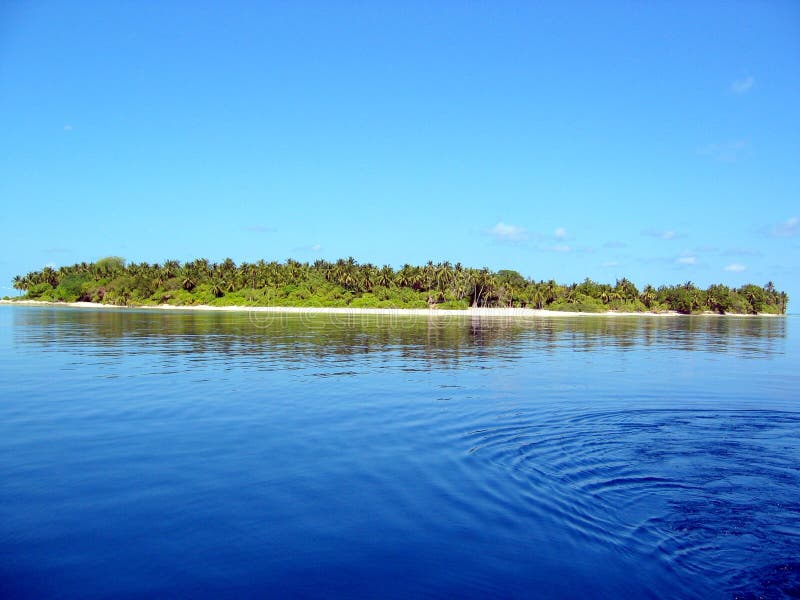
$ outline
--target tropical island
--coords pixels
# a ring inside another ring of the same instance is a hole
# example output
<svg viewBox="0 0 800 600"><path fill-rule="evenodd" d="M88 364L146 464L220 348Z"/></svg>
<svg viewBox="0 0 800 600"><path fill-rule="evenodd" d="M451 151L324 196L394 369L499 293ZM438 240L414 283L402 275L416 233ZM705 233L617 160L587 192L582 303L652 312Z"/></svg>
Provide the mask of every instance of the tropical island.
<svg viewBox="0 0 800 600"><path fill-rule="evenodd" d="M675 285L645 286L640 290L627 278L618 279L613 285L590 280L564 285L556 282L526 278L516 271L467 268L459 264L429 262L422 266L403 265L399 270L387 265L381 267L368 263L360 264L353 258L308 263L289 259L284 262L244 262L238 265L230 258L218 263L203 259L182 263L172 259L160 264L127 262L121 257L112 256L90 263L84 262L56 269L49 267L13 278L13 286L25 294L8 300L75 303L86 302L117 306L304 307L312 308L437 309L464 310L470 308L511 308L594 313L610 312L703 314L786 314L788 295L770 282L763 286L747 284L735 289L719 283L702 290L691 282Z"/></svg>

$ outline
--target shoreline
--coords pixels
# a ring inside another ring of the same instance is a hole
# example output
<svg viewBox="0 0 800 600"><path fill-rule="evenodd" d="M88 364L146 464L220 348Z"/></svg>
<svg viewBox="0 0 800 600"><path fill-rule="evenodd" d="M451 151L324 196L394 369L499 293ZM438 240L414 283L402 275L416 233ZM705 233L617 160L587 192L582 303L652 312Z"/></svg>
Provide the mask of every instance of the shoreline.
<svg viewBox="0 0 800 600"><path fill-rule="evenodd" d="M555 311L543 309L515 308L470 308L463 310L441 309L376 308L263 306L225 306L195 305L179 306L166 304L125 306L88 302L55 302L35 300L8 300L0 299L0 304L5 305L45 306L93 309L123 309L163 311L255 312L309 314L372 315L443 316L527 317L570 317L574 316L643 317L680 317L699 316L722 317L782 317L786 315L768 313L750 314L705 312L699 315L690 315L669 311L659 313L647 312L623 312L611 311L599 312Z"/></svg>

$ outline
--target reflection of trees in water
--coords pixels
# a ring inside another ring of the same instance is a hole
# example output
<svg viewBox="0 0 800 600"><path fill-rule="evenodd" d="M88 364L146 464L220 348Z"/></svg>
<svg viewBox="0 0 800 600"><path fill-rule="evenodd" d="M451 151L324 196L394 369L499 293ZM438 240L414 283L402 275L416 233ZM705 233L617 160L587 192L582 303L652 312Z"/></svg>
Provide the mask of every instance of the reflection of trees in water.
<svg viewBox="0 0 800 600"><path fill-rule="evenodd" d="M737 353L762 356L780 352L787 325L782 318L659 317L549 317L528 319L458 316L316 315L214 312L162 312L116 310L41 309L28 307L14 310L15 342L81 354L112 355L158 352L173 355L189 355L200 360L208 354L287 362L331 360L335 361L366 354L388 361L424 362L446 367L482 358L509 360L530 352L587 351L602 349L629 350L640 348Z"/></svg>

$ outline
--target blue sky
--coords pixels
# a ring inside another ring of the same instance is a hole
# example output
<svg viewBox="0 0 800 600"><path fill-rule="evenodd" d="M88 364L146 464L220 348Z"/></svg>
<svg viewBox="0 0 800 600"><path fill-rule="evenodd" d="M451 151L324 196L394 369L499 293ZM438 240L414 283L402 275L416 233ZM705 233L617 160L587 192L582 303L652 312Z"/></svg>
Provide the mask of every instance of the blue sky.
<svg viewBox="0 0 800 600"><path fill-rule="evenodd" d="M354 258L382 265L447 260L477 267L512 268L537 279L613 281L625 275L637 283L775 283L800 303L800 4L794 2L312 3L86 2L3 3L0 7L0 288L8 295L12 276L50 264L69 264L113 254L140 262L205 257L214 260Z"/></svg>

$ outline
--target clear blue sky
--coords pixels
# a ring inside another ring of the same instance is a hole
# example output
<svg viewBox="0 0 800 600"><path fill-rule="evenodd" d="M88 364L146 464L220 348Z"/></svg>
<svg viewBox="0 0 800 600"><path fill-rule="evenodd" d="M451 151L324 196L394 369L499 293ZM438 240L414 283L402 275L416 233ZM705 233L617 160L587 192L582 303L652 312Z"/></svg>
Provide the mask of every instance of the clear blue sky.
<svg viewBox="0 0 800 600"><path fill-rule="evenodd" d="M115 254L134 261L194 258L256 260L353 257L383 265L448 260L472 266L517 269L526 276L570 282L588 276L606 282L625 275L637 283L774 283L800 300L800 2L469 2L317 3L87 2L0 3L0 295L8 294L13 274Z"/></svg>

